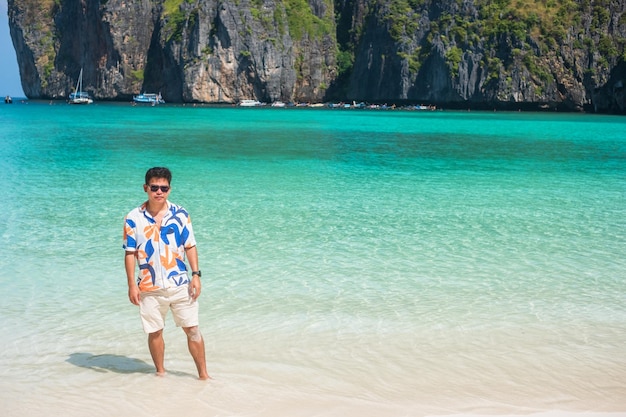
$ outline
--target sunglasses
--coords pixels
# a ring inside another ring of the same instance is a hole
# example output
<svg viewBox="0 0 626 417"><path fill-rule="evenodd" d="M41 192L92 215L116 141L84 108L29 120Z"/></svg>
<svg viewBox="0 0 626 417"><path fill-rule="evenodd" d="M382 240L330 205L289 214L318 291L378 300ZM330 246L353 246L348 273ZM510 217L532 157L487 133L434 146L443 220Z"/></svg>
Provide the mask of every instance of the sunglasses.
<svg viewBox="0 0 626 417"><path fill-rule="evenodd" d="M167 193L170 189L170 187L161 185L162 186L156 185L149 185L149 187L150 191L155 192L156 192L160 189L163 193Z"/></svg>

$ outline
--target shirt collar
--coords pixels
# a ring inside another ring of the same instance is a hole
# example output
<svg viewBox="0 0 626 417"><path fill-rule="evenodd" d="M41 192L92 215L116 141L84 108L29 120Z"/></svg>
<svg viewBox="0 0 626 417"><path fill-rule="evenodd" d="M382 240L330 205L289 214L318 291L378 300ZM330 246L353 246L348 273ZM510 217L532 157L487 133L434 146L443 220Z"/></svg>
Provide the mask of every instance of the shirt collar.
<svg viewBox="0 0 626 417"><path fill-rule="evenodd" d="M145 201L139 208L139 209L143 214L144 216L154 222L154 217L146 210L148 202L149 201ZM172 204L168 201L170 200L166 200L167 208L167 209L163 217L163 221L164 220L169 217L172 211Z"/></svg>

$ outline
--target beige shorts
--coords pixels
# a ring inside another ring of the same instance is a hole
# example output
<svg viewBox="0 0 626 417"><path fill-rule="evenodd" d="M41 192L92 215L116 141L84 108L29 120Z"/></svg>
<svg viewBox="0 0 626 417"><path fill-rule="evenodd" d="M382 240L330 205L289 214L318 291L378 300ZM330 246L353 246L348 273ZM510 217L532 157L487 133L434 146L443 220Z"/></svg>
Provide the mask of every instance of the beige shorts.
<svg viewBox="0 0 626 417"><path fill-rule="evenodd" d="M140 314L144 331L147 333L153 333L164 328L166 313L171 310L176 325L180 327L191 327L199 325L198 314L199 310L198 301L191 298L188 292L188 285L175 287L140 293Z"/></svg>

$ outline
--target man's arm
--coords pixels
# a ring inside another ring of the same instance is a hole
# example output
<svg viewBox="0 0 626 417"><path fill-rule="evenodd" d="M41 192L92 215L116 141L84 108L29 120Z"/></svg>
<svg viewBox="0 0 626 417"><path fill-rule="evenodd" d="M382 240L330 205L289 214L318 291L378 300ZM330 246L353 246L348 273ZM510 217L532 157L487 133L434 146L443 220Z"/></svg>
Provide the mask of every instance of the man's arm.
<svg viewBox="0 0 626 417"><path fill-rule="evenodd" d="M201 283L199 275L193 275L190 277L189 292L190 296L195 300L198 298L201 292ZM191 271L199 271L198 255L196 246L185 249L187 259L190 265Z"/></svg>
<svg viewBox="0 0 626 417"><path fill-rule="evenodd" d="M135 252L125 251L125 268L127 277L128 289L128 294L130 302L135 305L139 305L139 289L136 282L135 275Z"/></svg>

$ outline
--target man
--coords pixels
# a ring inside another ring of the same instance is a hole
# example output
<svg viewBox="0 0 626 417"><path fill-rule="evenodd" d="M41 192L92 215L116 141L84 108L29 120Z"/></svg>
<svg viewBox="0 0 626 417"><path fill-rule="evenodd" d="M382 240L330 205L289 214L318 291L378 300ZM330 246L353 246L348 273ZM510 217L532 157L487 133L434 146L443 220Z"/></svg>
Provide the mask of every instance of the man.
<svg viewBox="0 0 626 417"><path fill-rule="evenodd" d="M184 329L188 340L188 347L197 368L199 378L203 380L210 378L206 369L205 348L203 338L199 330L198 305L197 299L201 292L201 273L199 269L197 249L191 221L188 212L182 207L169 202L167 198L171 189L171 171L166 167L153 167L146 172L144 190L147 194L147 201L127 215L124 222L124 231L125 267L128 283L128 294L130 302L140 307L140 314L144 331L148 334L148 345L158 376L165 375L163 330L166 313L171 310L176 324ZM185 262L186 256L192 272L190 277ZM139 267L139 277L135 277L137 263Z"/></svg>

